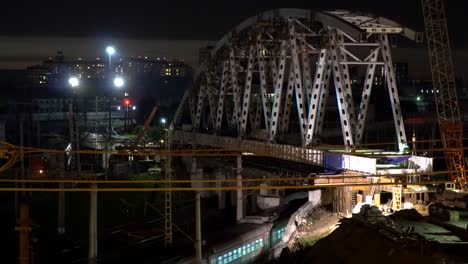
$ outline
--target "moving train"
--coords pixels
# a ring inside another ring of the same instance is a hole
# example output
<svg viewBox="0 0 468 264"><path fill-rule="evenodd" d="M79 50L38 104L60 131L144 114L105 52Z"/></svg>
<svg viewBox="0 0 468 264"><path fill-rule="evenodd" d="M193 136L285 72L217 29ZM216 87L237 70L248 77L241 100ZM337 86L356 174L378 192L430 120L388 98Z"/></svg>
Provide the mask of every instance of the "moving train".
<svg viewBox="0 0 468 264"><path fill-rule="evenodd" d="M284 234L288 223L289 217L280 220L276 220L272 223L256 224L247 223L239 224L231 228L223 230L217 234L218 241L223 241L207 247L203 253L202 263L207 264L225 264L252 263L258 259L267 260L279 256L284 244L282 240ZM191 257L177 263L194 263L194 258Z"/></svg>
<svg viewBox="0 0 468 264"><path fill-rule="evenodd" d="M238 238L212 247L206 258L209 261L205 262L210 264L245 263L250 263L261 257L270 259L271 258L281 251L283 243L282 240L287 224L287 220L271 224L243 224L248 226L248 228L252 228L250 231L242 235L238 236Z"/></svg>

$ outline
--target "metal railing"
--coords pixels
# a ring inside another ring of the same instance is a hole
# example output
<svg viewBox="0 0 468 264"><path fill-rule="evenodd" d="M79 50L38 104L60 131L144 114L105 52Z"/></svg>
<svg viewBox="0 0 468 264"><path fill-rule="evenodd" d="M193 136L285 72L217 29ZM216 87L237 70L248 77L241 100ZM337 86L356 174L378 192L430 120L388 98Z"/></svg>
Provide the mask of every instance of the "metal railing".
<svg viewBox="0 0 468 264"><path fill-rule="evenodd" d="M245 155L250 155L248 154L265 156L307 164L318 166L323 166L323 151L301 147L288 145L268 143L264 142L249 140L245 140L227 137L204 134L174 130L172 133L173 140L192 143L217 148L239 150Z"/></svg>

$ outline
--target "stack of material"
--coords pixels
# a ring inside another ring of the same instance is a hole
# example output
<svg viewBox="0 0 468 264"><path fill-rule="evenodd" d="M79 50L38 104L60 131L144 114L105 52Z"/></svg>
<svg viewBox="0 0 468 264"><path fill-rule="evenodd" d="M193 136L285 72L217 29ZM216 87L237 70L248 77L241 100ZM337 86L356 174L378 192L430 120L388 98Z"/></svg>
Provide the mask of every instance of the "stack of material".
<svg viewBox="0 0 468 264"><path fill-rule="evenodd" d="M381 211L376 207L368 205L364 205L358 214L353 214L353 219L357 220L362 223L374 229L376 229L383 235L392 240L398 240L404 238L408 238L409 235L412 235L412 228L399 225L387 217L382 215Z"/></svg>
<svg viewBox="0 0 468 264"><path fill-rule="evenodd" d="M362 206L358 216L361 216L364 220L370 224L384 223L384 224L388 222L389 221L387 217L383 216L379 209L376 207L372 206L365 204L367 205Z"/></svg>

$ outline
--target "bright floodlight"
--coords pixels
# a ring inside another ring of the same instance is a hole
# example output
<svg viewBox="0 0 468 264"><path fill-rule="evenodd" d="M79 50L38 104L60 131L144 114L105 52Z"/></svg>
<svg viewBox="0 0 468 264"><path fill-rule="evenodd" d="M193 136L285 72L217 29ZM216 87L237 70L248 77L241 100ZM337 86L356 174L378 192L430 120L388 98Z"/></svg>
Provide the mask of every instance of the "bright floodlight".
<svg viewBox="0 0 468 264"><path fill-rule="evenodd" d="M119 77L116 77L114 80L114 85L118 88L122 87L124 85L124 81L123 78Z"/></svg>
<svg viewBox="0 0 468 264"><path fill-rule="evenodd" d="M166 123L166 119L165 118L161 118L161 123L164 124Z"/></svg>
<svg viewBox="0 0 468 264"><path fill-rule="evenodd" d="M70 77L68 81L71 87L77 87L79 84L79 79L75 77Z"/></svg>
<svg viewBox="0 0 468 264"><path fill-rule="evenodd" d="M106 46L106 51L109 55L113 55L115 52L115 51L114 47L110 46L108 46L107 48Z"/></svg>
<svg viewBox="0 0 468 264"><path fill-rule="evenodd" d="M136 106L132 106L132 110L136 110Z"/></svg>

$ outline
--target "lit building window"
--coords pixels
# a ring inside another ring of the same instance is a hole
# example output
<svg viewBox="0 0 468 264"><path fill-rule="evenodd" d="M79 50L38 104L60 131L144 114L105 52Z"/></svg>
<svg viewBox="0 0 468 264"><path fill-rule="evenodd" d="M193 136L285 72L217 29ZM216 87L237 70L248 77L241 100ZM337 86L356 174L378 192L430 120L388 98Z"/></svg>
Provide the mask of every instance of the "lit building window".
<svg viewBox="0 0 468 264"><path fill-rule="evenodd" d="M166 76L170 76L171 74L171 69L167 68L165 70L165 74Z"/></svg>

